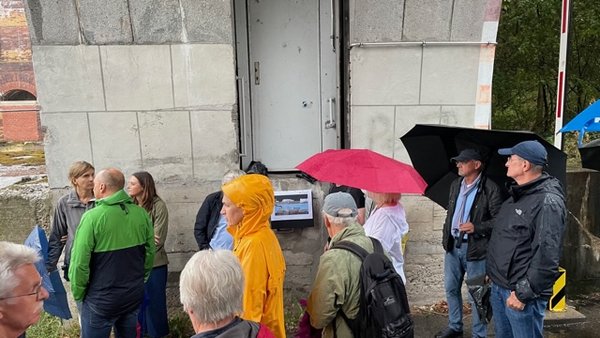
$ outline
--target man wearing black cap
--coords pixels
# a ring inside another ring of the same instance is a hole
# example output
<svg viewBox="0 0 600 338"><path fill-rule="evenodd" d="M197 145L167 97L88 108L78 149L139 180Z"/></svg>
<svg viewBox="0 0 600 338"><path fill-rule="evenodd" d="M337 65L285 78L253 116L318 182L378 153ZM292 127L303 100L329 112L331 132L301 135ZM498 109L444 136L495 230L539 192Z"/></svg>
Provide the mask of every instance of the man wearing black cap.
<svg viewBox="0 0 600 338"><path fill-rule="evenodd" d="M362 263L352 252L345 250L327 250L321 257L317 273L307 303L307 311L310 316L311 325L318 329L324 329L322 337L353 337L352 332L344 320L343 315L351 319L355 319L359 311L360 289L360 271ZM323 207L323 221L331 240L329 247L341 241L347 241L357 244L368 252L373 252L373 245L370 239L366 236L363 228L357 221L357 207L353 198L350 194L342 192L335 192L326 196Z"/></svg>
<svg viewBox="0 0 600 338"><path fill-rule="evenodd" d="M543 320L547 302L552 293L553 284L558 274L559 260L562 248L562 239L565 227L566 211L564 194L560 181L544 172L544 167L547 162L547 151L538 141L524 141L511 148L498 149L499 155L507 155L507 175L515 180L516 184L509 188L510 197L503 203L496 219L488 249L487 272L492 281L491 303L493 308L496 336L520 338L543 337Z"/></svg>
<svg viewBox="0 0 600 338"><path fill-rule="evenodd" d="M485 261L488 242L492 229L493 220L499 210L502 203L502 195L497 185L482 174L483 166L483 159L480 153L474 149L464 149L460 154L452 159L456 164L460 177L453 182L450 188L448 210L443 230L443 246L446 252L444 262L444 283L448 305L449 321L448 327L435 335L441 338L463 337L462 309L462 298L461 289L465 273L468 279L479 277L485 274ZM472 324L472 337L485 337L487 332L487 325L480 319L477 311L473 311Z"/></svg>

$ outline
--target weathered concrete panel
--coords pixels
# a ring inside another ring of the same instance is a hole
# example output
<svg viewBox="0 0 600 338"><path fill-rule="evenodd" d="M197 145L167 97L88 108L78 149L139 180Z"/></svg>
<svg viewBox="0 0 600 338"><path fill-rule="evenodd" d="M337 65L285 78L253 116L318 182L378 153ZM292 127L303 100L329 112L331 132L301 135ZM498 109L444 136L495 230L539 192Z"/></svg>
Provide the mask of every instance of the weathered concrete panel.
<svg viewBox="0 0 600 338"><path fill-rule="evenodd" d="M367 148L378 152L387 156L393 157L394 135L394 124L395 118L394 107L386 106L375 106L371 107L363 106L356 106L352 108L351 121L351 144L352 148Z"/></svg>
<svg viewBox="0 0 600 338"><path fill-rule="evenodd" d="M185 181L189 181L193 176L192 157L190 131L190 119L188 111L165 111L161 112L138 112L139 130L142 148L142 159L144 169L150 172L157 180L172 183Z"/></svg>
<svg viewBox="0 0 600 338"><path fill-rule="evenodd" d="M130 16L129 14L128 1L116 0L107 0L103 1L91 0L78 0L79 19L84 40L87 44L101 45L116 44L130 44L133 40Z"/></svg>
<svg viewBox="0 0 600 338"><path fill-rule="evenodd" d="M232 121L232 112L228 111L194 111L190 113L193 156L194 166L195 178L212 180L221 178L225 171L231 169L239 167L236 139L236 131L234 123Z"/></svg>
<svg viewBox="0 0 600 338"><path fill-rule="evenodd" d="M195 204L187 203L179 203L164 199L169 211L169 229L165 246L167 252L188 252L197 251L197 247L198 247L193 234L194 223L197 210ZM169 269L173 271L180 270L170 266Z"/></svg>
<svg viewBox="0 0 600 338"><path fill-rule="evenodd" d="M93 163L91 148L87 113L54 113L52 114L41 114L41 124L46 129L45 136L45 150L48 180L50 189L65 187L70 185L68 178L68 169L73 162L83 160Z"/></svg>
<svg viewBox="0 0 600 338"><path fill-rule="evenodd" d="M449 105L474 104L476 97L480 48L477 46L443 46L439 47L424 47L423 58L421 92L421 104L445 104Z"/></svg>
<svg viewBox="0 0 600 338"><path fill-rule="evenodd" d="M451 35L451 41L480 41L482 32L486 8L489 1L485 0L455 0L452 20Z"/></svg>
<svg viewBox="0 0 600 338"><path fill-rule="evenodd" d="M6 188L3 188L0 197L0 213L1 217L0 228L0 241L8 241L18 243L23 243L36 224L47 230L50 228L50 215L52 210L52 206L48 188L45 182L42 184L16 184Z"/></svg>
<svg viewBox="0 0 600 338"><path fill-rule="evenodd" d="M124 110L129 111L173 108L173 102L169 46L153 45L143 46L100 46L107 105L107 110Z"/></svg>
<svg viewBox="0 0 600 338"><path fill-rule="evenodd" d="M232 43L233 39L232 8L232 1L196 0L180 0L183 11L182 15L184 23L184 35L186 38L185 42L195 43L196 42L219 43Z"/></svg>
<svg viewBox="0 0 600 338"><path fill-rule="evenodd" d="M440 123L443 124L448 125L463 126L472 127L474 123L475 105L471 105L467 106L442 106L441 111Z"/></svg>
<svg viewBox="0 0 600 338"><path fill-rule="evenodd" d="M31 41L32 45L49 45L53 44L68 45L74 45L79 44L80 40L79 29L79 24L74 1L38 0L26 0L25 6Z"/></svg>
<svg viewBox="0 0 600 338"><path fill-rule="evenodd" d="M453 0L405 0L404 23L403 40L414 41L447 41L450 37L450 26Z"/></svg>
<svg viewBox="0 0 600 338"><path fill-rule="evenodd" d="M134 42L138 44L155 43L184 42L182 27L181 9L179 0L129 0L129 6L131 10L131 18L133 30Z"/></svg>
<svg viewBox="0 0 600 338"><path fill-rule="evenodd" d="M354 0L350 2L350 26L351 42L369 42L398 41L402 41L402 27L404 15L404 0Z"/></svg>
<svg viewBox="0 0 600 338"><path fill-rule="evenodd" d="M104 112L100 113L89 113L90 131L94 164L97 170L100 170L107 167L116 167L122 170L126 176L142 169L142 165L137 118L135 112Z"/></svg>
<svg viewBox="0 0 600 338"><path fill-rule="evenodd" d="M224 105L230 108L235 102L236 98L235 63L232 46L211 44L203 45L198 44L194 45L172 45L174 94L176 107L190 107L210 105Z"/></svg>
<svg viewBox="0 0 600 338"><path fill-rule="evenodd" d="M406 163L411 163L409 155L400 138L402 136L417 124L439 124L441 107L439 106L396 106L395 111L395 123L394 154L395 158Z"/></svg>
<svg viewBox="0 0 600 338"><path fill-rule="evenodd" d="M422 47L402 47L400 48L354 48L351 52L351 84L352 92L351 97L352 105L376 105L415 104L419 102L419 94L421 71Z"/></svg>
<svg viewBox="0 0 600 338"><path fill-rule="evenodd" d="M37 87L38 99L42 112L87 111L105 111L98 47L81 45L79 46L33 46L33 62Z"/></svg>

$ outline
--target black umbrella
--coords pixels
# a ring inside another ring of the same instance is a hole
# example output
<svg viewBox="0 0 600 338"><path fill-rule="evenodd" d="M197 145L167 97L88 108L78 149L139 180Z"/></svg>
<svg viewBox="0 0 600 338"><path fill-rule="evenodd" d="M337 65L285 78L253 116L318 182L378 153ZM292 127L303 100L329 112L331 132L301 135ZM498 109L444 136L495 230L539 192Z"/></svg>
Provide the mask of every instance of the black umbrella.
<svg viewBox="0 0 600 338"><path fill-rule="evenodd" d="M485 274L465 280L467 285L469 293L473 299L475 307L472 311L477 311L481 322L485 324L489 323L492 317L492 309L490 300L491 292L491 284L485 281Z"/></svg>
<svg viewBox="0 0 600 338"><path fill-rule="evenodd" d="M511 147L522 141L531 140L537 140L545 147L548 153L548 164L546 170L549 174L559 179L566 188L566 154L549 143L535 133L523 131L490 130L438 125L423 125L417 124L409 131L401 139L407 150L414 167L421 175L429 185L424 194L441 206L447 209L449 188L452 181L458 176L456 165L450 159L458 155L461 150L468 148L473 148L479 150L485 158L485 174L502 188L509 179L506 175L506 157L498 154L497 149Z"/></svg>

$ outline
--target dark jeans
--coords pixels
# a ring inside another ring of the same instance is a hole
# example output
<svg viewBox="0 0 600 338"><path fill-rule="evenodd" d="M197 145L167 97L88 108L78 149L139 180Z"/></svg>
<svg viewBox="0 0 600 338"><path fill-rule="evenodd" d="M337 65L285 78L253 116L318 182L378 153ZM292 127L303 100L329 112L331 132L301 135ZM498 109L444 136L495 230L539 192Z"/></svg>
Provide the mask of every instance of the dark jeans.
<svg viewBox="0 0 600 338"><path fill-rule="evenodd" d="M81 304L80 318L81 320L81 338L110 338L111 329L114 327L115 335L116 338L136 338L136 328L138 312L139 310L137 309L125 314L118 316L104 316L99 314L92 309L88 303L84 300Z"/></svg>
<svg viewBox="0 0 600 338"><path fill-rule="evenodd" d="M149 278L145 284L145 300L140 309L139 320L143 334L153 338L164 337L169 333L166 298L166 287L168 272L167 265L152 268Z"/></svg>

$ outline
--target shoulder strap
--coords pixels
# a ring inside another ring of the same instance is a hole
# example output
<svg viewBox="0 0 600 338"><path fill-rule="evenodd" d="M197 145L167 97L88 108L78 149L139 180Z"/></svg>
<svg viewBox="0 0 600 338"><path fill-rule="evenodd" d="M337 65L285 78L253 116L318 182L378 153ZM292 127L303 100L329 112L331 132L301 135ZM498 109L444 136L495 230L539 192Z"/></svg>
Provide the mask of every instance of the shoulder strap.
<svg viewBox="0 0 600 338"><path fill-rule="evenodd" d="M371 240L373 245L374 251L375 253L384 254L383 248L381 243L377 239L373 237L369 237Z"/></svg>
<svg viewBox="0 0 600 338"><path fill-rule="evenodd" d="M366 258L369 253L364 249L358 245L352 242L348 241L341 241L336 243L330 248L333 249L341 249L346 250L351 252L357 256L362 260Z"/></svg>

